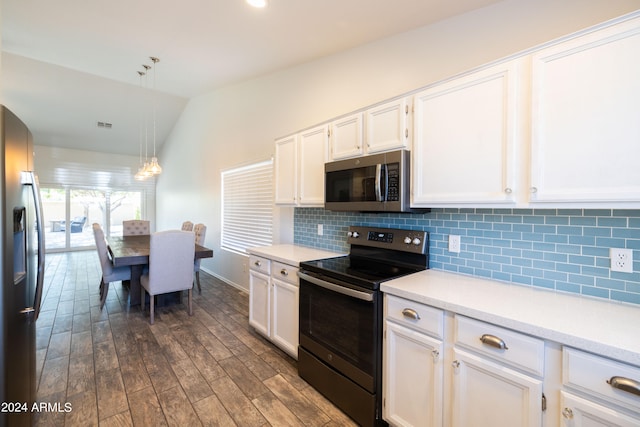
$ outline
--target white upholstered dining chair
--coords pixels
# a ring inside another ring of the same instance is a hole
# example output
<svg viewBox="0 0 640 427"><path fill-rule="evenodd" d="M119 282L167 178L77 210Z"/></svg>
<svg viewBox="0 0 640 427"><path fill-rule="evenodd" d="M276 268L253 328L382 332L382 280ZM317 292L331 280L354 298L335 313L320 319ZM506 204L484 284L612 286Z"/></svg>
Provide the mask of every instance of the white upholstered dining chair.
<svg viewBox="0 0 640 427"><path fill-rule="evenodd" d="M165 293L188 290L188 313L192 316L192 295L195 249L195 233L178 230L169 230L154 233L150 235L149 272L141 276L141 304L144 311L145 297L145 290L150 294L150 323L154 324L154 296Z"/></svg>
<svg viewBox="0 0 640 427"><path fill-rule="evenodd" d="M200 223L194 226L195 243L203 247L207 228L204 224ZM197 283L198 291L201 294L201 289L199 273L200 271L200 259L195 259L194 264L195 282Z"/></svg>
<svg viewBox="0 0 640 427"><path fill-rule="evenodd" d="M193 231L194 224L190 221L186 221L182 223L181 231Z"/></svg>
<svg viewBox="0 0 640 427"><path fill-rule="evenodd" d="M150 221L146 220L123 220L123 236L142 235L150 235Z"/></svg>
<svg viewBox="0 0 640 427"><path fill-rule="evenodd" d="M94 222L93 226L93 230L95 242L101 266L102 274L100 285L100 309L102 309L106 300L109 288L109 284L116 281L129 280L131 279L131 268L127 266L119 267L114 267L111 260L107 243L102 229L100 225Z"/></svg>

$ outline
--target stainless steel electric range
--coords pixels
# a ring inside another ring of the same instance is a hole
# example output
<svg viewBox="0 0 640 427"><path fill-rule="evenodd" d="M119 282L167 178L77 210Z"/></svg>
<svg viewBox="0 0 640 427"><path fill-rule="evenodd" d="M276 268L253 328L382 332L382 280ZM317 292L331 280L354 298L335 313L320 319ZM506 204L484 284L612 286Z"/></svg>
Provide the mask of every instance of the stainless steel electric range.
<svg viewBox="0 0 640 427"><path fill-rule="evenodd" d="M382 345L383 307L380 283L428 268L428 232L420 231L360 226L351 226L347 234L347 242L351 245L349 255L342 257L304 262L300 264L299 352L298 369L299 375L362 426L386 425L382 419Z"/></svg>

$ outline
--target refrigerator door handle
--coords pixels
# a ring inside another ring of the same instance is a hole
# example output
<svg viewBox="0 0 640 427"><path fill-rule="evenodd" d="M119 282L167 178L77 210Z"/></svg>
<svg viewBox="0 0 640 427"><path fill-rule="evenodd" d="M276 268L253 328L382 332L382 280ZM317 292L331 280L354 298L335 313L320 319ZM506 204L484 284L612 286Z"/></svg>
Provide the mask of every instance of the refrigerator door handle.
<svg viewBox="0 0 640 427"><path fill-rule="evenodd" d="M43 212L38 179L33 171L22 172L21 180L23 185L31 185L35 208L36 220L36 225L38 237L38 244L37 255L38 261L37 270L36 287L33 306L23 310L24 313L33 316L33 321L36 321L40 312L43 289L45 258L44 222L42 212Z"/></svg>

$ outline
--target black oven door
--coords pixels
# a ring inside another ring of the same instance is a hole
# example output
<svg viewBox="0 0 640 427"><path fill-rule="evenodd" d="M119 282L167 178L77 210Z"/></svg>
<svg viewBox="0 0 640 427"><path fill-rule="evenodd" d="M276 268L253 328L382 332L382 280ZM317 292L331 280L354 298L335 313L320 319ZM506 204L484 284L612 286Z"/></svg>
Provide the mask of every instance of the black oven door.
<svg viewBox="0 0 640 427"><path fill-rule="evenodd" d="M329 366L371 393L376 393L377 368L381 350L381 308L379 292L362 288L311 272L301 270L299 274L300 280L299 314L300 346Z"/></svg>

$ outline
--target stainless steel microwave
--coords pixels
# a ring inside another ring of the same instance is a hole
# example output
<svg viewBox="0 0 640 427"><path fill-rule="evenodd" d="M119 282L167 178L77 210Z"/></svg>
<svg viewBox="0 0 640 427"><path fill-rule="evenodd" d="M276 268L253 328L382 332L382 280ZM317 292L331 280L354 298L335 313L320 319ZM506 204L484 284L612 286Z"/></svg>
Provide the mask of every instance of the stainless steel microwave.
<svg viewBox="0 0 640 427"><path fill-rule="evenodd" d="M325 209L339 211L384 212L407 212L412 210L409 208L410 152L405 149L389 152L325 163Z"/></svg>

